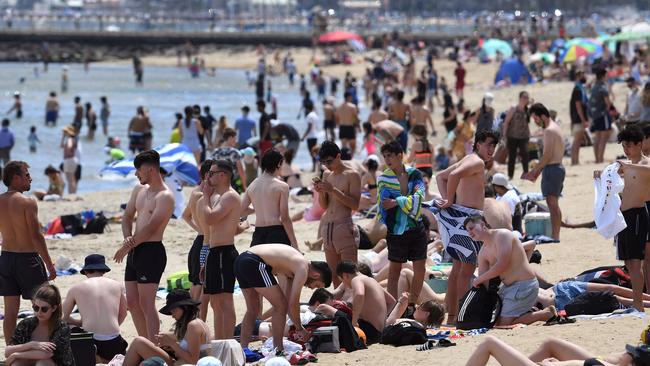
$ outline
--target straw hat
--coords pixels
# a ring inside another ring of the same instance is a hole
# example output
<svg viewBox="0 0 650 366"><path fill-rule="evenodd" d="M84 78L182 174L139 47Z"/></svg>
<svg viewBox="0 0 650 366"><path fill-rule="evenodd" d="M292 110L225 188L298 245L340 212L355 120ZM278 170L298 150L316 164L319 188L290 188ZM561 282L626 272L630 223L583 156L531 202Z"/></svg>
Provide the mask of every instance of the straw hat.
<svg viewBox="0 0 650 366"><path fill-rule="evenodd" d="M63 132L66 134L75 137L77 133L76 134L76 130L73 125L68 125L63 128Z"/></svg>

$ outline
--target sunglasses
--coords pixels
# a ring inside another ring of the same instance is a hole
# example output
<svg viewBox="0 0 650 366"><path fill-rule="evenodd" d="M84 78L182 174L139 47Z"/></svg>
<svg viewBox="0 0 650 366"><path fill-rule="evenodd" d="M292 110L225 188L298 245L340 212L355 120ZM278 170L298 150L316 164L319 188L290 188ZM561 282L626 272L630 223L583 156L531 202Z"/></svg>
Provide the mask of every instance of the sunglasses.
<svg viewBox="0 0 650 366"><path fill-rule="evenodd" d="M48 306L39 306L34 304L33 306L32 304L32 308L35 313L39 313L39 312L43 313L47 313L50 309L52 307Z"/></svg>
<svg viewBox="0 0 650 366"><path fill-rule="evenodd" d="M209 171L208 173L210 177L214 176L215 174L222 173L227 173L224 171Z"/></svg>

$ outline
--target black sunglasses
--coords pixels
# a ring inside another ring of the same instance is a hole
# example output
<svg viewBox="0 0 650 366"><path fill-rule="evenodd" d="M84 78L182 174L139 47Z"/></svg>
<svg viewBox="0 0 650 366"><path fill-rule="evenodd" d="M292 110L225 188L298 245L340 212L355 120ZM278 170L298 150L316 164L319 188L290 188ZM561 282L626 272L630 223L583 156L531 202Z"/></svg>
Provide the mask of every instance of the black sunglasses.
<svg viewBox="0 0 650 366"><path fill-rule="evenodd" d="M39 306L34 304L33 306L32 304L32 308L35 313L41 312L43 313L47 313L50 309L52 307L48 306Z"/></svg>

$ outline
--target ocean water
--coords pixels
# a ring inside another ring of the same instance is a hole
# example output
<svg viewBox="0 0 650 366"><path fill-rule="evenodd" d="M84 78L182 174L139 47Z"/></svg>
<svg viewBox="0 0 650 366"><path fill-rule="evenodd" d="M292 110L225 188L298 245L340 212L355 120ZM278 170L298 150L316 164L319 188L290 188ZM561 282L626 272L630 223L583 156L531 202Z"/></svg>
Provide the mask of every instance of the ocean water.
<svg viewBox="0 0 650 366"><path fill-rule="evenodd" d="M153 146L168 143L175 118L174 113L182 111L185 105L209 105L214 118L225 115L230 126L234 126L234 120L240 116L240 109L243 104L248 104L252 110L249 117L257 121L259 116L254 107L255 98L254 89L248 86L244 70L217 70L216 76L210 77L203 74L197 79L192 79L187 68L145 66L143 87L135 87L131 65L91 64L89 72L85 72L81 64L69 64L69 86L67 94L60 94L62 65L52 64L46 74L42 69L42 64L20 63L0 63L0 114L10 119L16 142L10 158L29 162L33 179L32 189L46 189L48 182L43 173L46 166L50 164L59 167L63 155L60 144L63 127L72 122L74 111L74 97L79 96L83 104L90 101L99 117L101 104L99 100L102 95L107 96L111 109L109 136L118 136L125 151L128 147L127 128L139 105L148 108L153 127ZM99 119L94 141L87 140L86 118L81 131L82 159L82 178L78 188L79 192L96 191L133 186L133 179L108 179L99 177L98 173L108 158L103 149L107 140L102 133ZM301 102L297 83L291 88L285 75L272 78L273 92L278 102L278 117L281 122L292 123L302 135L306 127L303 116L296 118ZM57 92L61 109L57 127L44 127L45 101L50 91ZM13 104L13 94L17 91L22 95L23 119L16 119L15 114L3 115ZM294 163L304 169L311 168L311 159L303 142ZM37 126L37 134L41 141L36 153L30 153L27 139L31 125ZM321 102L315 101L318 113L322 115ZM360 106L366 115L365 107ZM39 70L36 76L35 68Z"/></svg>

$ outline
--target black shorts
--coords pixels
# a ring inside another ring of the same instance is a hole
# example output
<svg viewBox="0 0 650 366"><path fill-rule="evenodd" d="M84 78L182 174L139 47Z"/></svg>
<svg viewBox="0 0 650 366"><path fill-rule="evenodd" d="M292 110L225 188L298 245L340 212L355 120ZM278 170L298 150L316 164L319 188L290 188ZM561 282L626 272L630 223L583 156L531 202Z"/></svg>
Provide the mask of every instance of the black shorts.
<svg viewBox="0 0 650 366"><path fill-rule="evenodd" d="M372 344L379 343L381 339L381 332L376 329L373 325L363 319L359 319L358 322L359 328L365 333L366 337L366 345L370 345Z"/></svg>
<svg viewBox="0 0 650 366"><path fill-rule="evenodd" d="M33 293L39 286L47 281L47 274L45 266L40 256L36 253L22 253L18 252L2 251L0 254L0 296L18 296L22 295L23 299L27 300L32 298Z"/></svg>
<svg viewBox="0 0 650 366"><path fill-rule="evenodd" d="M234 293L235 276L234 271L234 263L239 254L234 245L221 246L211 247L207 258L206 267L204 293L209 294Z"/></svg>
<svg viewBox="0 0 650 366"><path fill-rule="evenodd" d="M542 171L541 188L542 193L543 197L552 196L560 197L563 189L563 183L566 175L565 168L560 164L552 164L544 167Z"/></svg>
<svg viewBox="0 0 650 366"><path fill-rule="evenodd" d="M272 267L266 264L261 257L253 253L246 251L237 257L234 264L234 272L241 289L254 288L267 288L277 285L277 281L272 272Z"/></svg>
<svg viewBox="0 0 650 366"><path fill-rule="evenodd" d="M334 129L336 125L334 120L324 120L324 129Z"/></svg>
<svg viewBox="0 0 650 366"><path fill-rule="evenodd" d="M94 339L92 340L96 347L96 354L103 359L109 361L113 359L117 354L125 355L127 350L128 344L119 334L116 338L110 340L102 341Z"/></svg>
<svg viewBox="0 0 650 366"><path fill-rule="evenodd" d="M124 279L127 281L136 281L141 284L152 283L159 284L167 262L167 258L165 248L162 241L156 242L144 242L137 246L128 254Z"/></svg>
<svg viewBox="0 0 650 366"><path fill-rule="evenodd" d="M414 261L426 259L427 255L427 243L428 245L426 229L423 224L419 223L417 227L407 231L400 235L387 234L388 260L392 262L404 263L409 260Z"/></svg>
<svg viewBox="0 0 650 366"><path fill-rule="evenodd" d="M606 116L598 117L593 119L590 128L591 132L600 131L606 131L611 130L611 117L608 115L604 115Z"/></svg>
<svg viewBox="0 0 650 366"><path fill-rule="evenodd" d="M313 147L316 146L318 140L316 139L318 138L308 138L307 141L307 145L309 153L311 154L312 150Z"/></svg>
<svg viewBox="0 0 650 366"><path fill-rule="evenodd" d="M283 226L281 225L275 225L271 226L256 226L255 230L252 236L251 247L261 244L268 244L277 243L291 245L290 240Z"/></svg>
<svg viewBox="0 0 650 366"><path fill-rule="evenodd" d="M339 138L342 139L352 139L352 140L356 139L356 130L354 126L346 125L341 125L339 128Z"/></svg>
<svg viewBox="0 0 650 366"><path fill-rule="evenodd" d="M200 264L200 258L201 250L203 245L204 235L197 235L194 241L188 254L188 270L189 274L188 278L190 282L194 285L201 285L199 277L201 267Z"/></svg>
<svg viewBox="0 0 650 366"><path fill-rule="evenodd" d="M648 214L645 207L633 208L622 212L627 226L624 230L617 234L616 238L617 252L617 256L619 260L627 260L634 259L643 260L645 256L645 244L648 234Z"/></svg>

